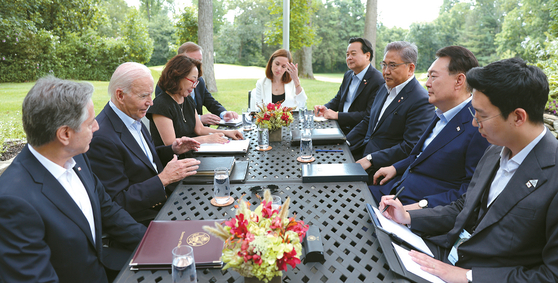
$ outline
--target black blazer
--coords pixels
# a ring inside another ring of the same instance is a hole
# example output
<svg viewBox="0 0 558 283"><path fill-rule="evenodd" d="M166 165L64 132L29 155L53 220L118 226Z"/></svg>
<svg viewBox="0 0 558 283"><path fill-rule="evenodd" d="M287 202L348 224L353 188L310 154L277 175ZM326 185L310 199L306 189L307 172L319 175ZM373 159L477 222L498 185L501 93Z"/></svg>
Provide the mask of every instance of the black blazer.
<svg viewBox="0 0 558 283"><path fill-rule="evenodd" d="M171 146L154 147L153 142L144 124L142 122L142 133L149 146L158 171L155 170L140 146L127 128L108 103L96 118L100 129L94 133L87 155L91 161L93 171L99 178L106 188L107 193L120 205L136 218L140 218L148 214L156 214L156 210L148 213L162 204L166 201L166 193L158 175L163 169L165 164L172 159L173 155Z"/></svg>
<svg viewBox="0 0 558 283"><path fill-rule="evenodd" d="M0 177L0 281L5 282L107 282L104 266L108 263L104 260L102 241L103 233L108 234L112 239L133 249L143 237L146 227L134 221L130 215L110 199L99 179L92 172L89 163L84 153L73 157L76 162L74 169L84 186L91 202L95 225L95 240L94 242L89 224L84 215L65 189L25 146L5 172Z"/></svg>
<svg viewBox="0 0 558 283"><path fill-rule="evenodd" d="M199 83L195 89L195 96L196 108L198 115L203 115L203 105L213 114L219 116L221 112L226 111L225 107L221 105L218 101L213 98L211 94L207 89L203 77L199 77ZM156 84L155 95L158 96L162 93L162 89Z"/></svg>
<svg viewBox="0 0 558 283"><path fill-rule="evenodd" d="M453 204L434 208L409 211L411 215L411 228L437 245L447 250L451 248L464 228L476 226L469 239L461 244L458 249L458 260L455 265L473 270L474 282L558 282L558 214L555 209L558 205L558 142L548 129L545 135L526 157L500 194L494 201L480 221L478 215L481 198L485 190L489 188L493 180L493 173L498 168L502 146L490 146L480 160L466 193ZM448 263L447 256L437 258Z"/></svg>
<svg viewBox="0 0 558 283"><path fill-rule="evenodd" d="M355 97L349 108L349 112L342 112L347 95L352 76L354 72L352 70L348 70L345 74L337 95L332 100L323 106L338 112L338 122L345 135L348 134L351 129L364 119L369 114L371 106L378 90L384 83L383 75L371 65L370 66L356 92Z"/></svg>
<svg viewBox="0 0 558 283"><path fill-rule="evenodd" d="M347 139L353 152L364 152L355 158L362 157L371 154L372 158L373 168L377 170L381 167L389 166L400 160L406 158L410 153L426 129L434 115L434 106L428 102L428 93L414 77L400 92L386 109L379 122L378 126L374 129L377 122L383 105L388 95L387 89L384 84L378 92L375 100L371 108L370 115L364 119L347 135Z"/></svg>

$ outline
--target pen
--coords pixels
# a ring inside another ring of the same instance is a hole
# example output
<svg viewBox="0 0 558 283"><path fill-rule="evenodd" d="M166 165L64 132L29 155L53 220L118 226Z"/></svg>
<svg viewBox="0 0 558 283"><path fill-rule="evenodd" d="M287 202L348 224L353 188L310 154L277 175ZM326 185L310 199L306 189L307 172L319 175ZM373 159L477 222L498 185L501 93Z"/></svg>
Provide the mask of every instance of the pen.
<svg viewBox="0 0 558 283"><path fill-rule="evenodd" d="M343 150L330 150L320 149L316 149L315 152L343 152Z"/></svg>
<svg viewBox="0 0 558 283"><path fill-rule="evenodd" d="M405 187L403 185L397 192L393 198L394 201L397 197L398 197ZM384 213L390 205L386 205L384 209L383 208L382 213Z"/></svg>

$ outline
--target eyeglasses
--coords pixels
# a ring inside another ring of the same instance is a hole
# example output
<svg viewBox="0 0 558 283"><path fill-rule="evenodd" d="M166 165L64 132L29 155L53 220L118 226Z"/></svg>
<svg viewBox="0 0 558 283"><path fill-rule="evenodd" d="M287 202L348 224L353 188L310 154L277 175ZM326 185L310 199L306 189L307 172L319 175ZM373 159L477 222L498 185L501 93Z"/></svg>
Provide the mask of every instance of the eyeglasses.
<svg viewBox="0 0 558 283"><path fill-rule="evenodd" d="M193 81L195 80L188 79L190 78L185 77L186 80L190 81L193 85L194 89L199 83L199 80Z"/></svg>
<svg viewBox="0 0 558 283"><path fill-rule="evenodd" d="M388 70L393 70L397 67L404 64L408 64L411 62L405 62L397 64L392 63L388 64L385 62L381 62L380 64L382 68L382 69L386 69L387 66L390 69Z"/></svg>
<svg viewBox="0 0 558 283"><path fill-rule="evenodd" d="M262 188L261 186L257 185L253 187L250 188L250 191L255 194L262 193L264 189L269 189L271 194L277 193L279 189L280 188L276 185L272 184L268 184L266 187Z"/></svg>
<svg viewBox="0 0 558 283"><path fill-rule="evenodd" d="M468 107L468 109L476 123L480 126L481 126L481 123L496 117L501 115L501 113L498 114L484 119L483 120L479 120L475 115L471 109L471 107Z"/></svg>

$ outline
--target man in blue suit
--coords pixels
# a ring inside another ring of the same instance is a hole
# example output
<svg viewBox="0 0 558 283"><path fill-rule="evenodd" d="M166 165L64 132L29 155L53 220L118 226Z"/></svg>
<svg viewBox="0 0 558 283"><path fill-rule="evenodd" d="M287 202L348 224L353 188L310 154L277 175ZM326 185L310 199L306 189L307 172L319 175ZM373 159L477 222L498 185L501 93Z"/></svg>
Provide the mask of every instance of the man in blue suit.
<svg viewBox="0 0 558 283"><path fill-rule="evenodd" d="M459 198L466 190L473 175L477 164L489 144L471 123L472 117L470 113L471 103L471 90L466 81L466 72L479 65L471 50L458 46L448 46L437 51L435 60L428 71L428 79L426 83L430 103L437 107L436 115L423 135L408 157L390 166L381 168L374 174L374 185L369 187L375 199L380 200L382 195L390 194L397 189L394 185L406 187L398 197L408 210L445 205Z"/></svg>
<svg viewBox="0 0 558 283"><path fill-rule="evenodd" d="M108 282L106 271L119 271L127 261L134 247L138 244L146 230L145 226L139 224L124 210L110 199L102 184L92 172L87 157L83 154L88 148L93 134L98 128L91 99L94 89L91 84L66 81L51 77L40 79L25 97L22 108L23 127L27 135L28 144L0 177L0 282ZM126 246L129 250L102 247L102 233L110 235L112 239Z"/></svg>
<svg viewBox="0 0 558 283"><path fill-rule="evenodd" d="M408 252L413 261L420 265L421 269L449 282L558 282L558 200L558 141L545 126L543 116L549 93L549 85L546 75L537 67L528 65L518 57L495 62L481 68L474 68L467 72L467 82L473 89L472 107L476 110L473 123L481 134L492 144L480 160L466 193L449 205L417 210L406 211L399 200L390 195L382 197L379 209L389 206L383 215L399 223L409 225L414 232L423 236L435 257L415 251Z"/></svg>
<svg viewBox="0 0 558 283"><path fill-rule="evenodd" d="M143 223L154 218L172 190L172 184L196 173L200 161L190 158L178 160L176 155L198 148L200 143L190 138L184 137L175 140L171 146L165 146L155 147L146 127L141 121L150 105L152 105L153 79L148 68L140 63L129 62L121 65L115 70L108 87L111 98L96 118L101 128L93 136L90 149L87 153L90 160L93 171L99 178L104 185L108 194L137 220Z"/></svg>
<svg viewBox="0 0 558 283"><path fill-rule="evenodd" d="M238 118L238 114L233 111L227 111L224 106L217 101L207 89L203 77L198 77L198 84L195 89L191 94L196 105L196 109L201 121L205 125L218 125L221 119L229 120ZM179 47L177 54L184 54L188 57L197 60L201 62L203 57L202 54L202 48L194 42L186 42ZM155 91L156 97L162 93L162 90L157 84ZM210 113L203 114L203 106L205 106Z"/></svg>
<svg viewBox="0 0 558 283"><path fill-rule="evenodd" d="M428 101L428 93L415 78L414 73L418 52L416 45L403 41L390 43L386 46L384 59L381 63L385 85L380 88L372 105L369 117L364 118L346 137L355 158L369 174L369 183L371 183L373 175L379 168L390 165L407 157L428 125L434 114L433 107Z"/></svg>
<svg viewBox="0 0 558 283"><path fill-rule="evenodd" d="M328 119L337 120L341 128L345 135L365 117L369 114L371 106L378 90L384 82L381 73L373 67L370 63L373 58L373 51L371 43L367 39L361 38L350 38L346 54L346 61L347 65L350 69L345 74L337 95L325 105L317 105L314 108L318 116L322 116Z"/></svg>

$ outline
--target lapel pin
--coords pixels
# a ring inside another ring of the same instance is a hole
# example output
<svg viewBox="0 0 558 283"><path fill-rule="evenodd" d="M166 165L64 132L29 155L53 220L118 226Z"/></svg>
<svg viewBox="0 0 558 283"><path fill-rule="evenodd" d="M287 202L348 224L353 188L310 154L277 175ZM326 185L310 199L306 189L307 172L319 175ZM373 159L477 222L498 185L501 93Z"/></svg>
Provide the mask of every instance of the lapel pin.
<svg viewBox="0 0 558 283"><path fill-rule="evenodd" d="M398 104L400 101L402 100L398 100Z"/></svg>
<svg viewBox="0 0 558 283"><path fill-rule="evenodd" d="M532 185L533 187L537 187L536 186L538 182L538 179L533 179L535 180L530 180L528 183ZM530 187L529 184L528 187Z"/></svg>
<svg viewBox="0 0 558 283"><path fill-rule="evenodd" d="M78 171L81 171L81 167L78 167Z"/></svg>
<svg viewBox="0 0 558 283"><path fill-rule="evenodd" d="M527 182L526 185L528 188L532 188L530 187L532 186L530 182Z"/></svg>
<svg viewBox="0 0 558 283"><path fill-rule="evenodd" d="M402 100L405 98L403 97L399 98Z"/></svg>
<svg viewBox="0 0 558 283"><path fill-rule="evenodd" d="M460 127L458 125L456 129L458 131L460 131Z"/></svg>

